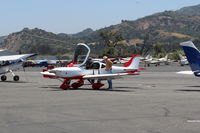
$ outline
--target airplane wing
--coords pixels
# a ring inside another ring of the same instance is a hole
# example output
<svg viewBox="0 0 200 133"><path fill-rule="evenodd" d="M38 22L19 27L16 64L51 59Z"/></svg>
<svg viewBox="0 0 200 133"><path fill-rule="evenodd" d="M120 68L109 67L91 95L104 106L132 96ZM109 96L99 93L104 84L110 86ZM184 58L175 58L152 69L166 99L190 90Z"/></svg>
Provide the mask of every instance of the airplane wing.
<svg viewBox="0 0 200 133"><path fill-rule="evenodd" d="M119 73L117 74L106 74L92 75L87 75L83 76L83 79L98 79L102 80L115 79L123 77L121 76L132 75L137 75L140 73L130 73L132 74L128 73Z"/></svg>
<svg viewBox="0 0 200 133"><path fill-rule="evenodd" d="M18 55L12 55L4 56L0 56L0 61L14 60L23 59L24 59L37 55L35 54L22 54Z"/></svg>

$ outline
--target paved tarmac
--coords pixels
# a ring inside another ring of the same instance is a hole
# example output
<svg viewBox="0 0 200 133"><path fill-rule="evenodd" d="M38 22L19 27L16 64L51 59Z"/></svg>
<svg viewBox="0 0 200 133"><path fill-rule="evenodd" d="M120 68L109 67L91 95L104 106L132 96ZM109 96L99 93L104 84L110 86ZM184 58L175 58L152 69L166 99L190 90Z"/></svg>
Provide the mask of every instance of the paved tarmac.
<svg viewBox="0 0 200 133"><path fill-rule="evenodd" d="M86 85L79 89L75 90L66 90L64 91L59 89L60 81L49 79L43 79L39 72L40 68L28 68L27 72L17 72L21 77L20 82L13 82L11 77L9 76L7 82L0 82L0 133L200 133L200 85L199 78L195 77L192 75L179 75L174 72L181 70L189 70L189 67L181 67L177 64L173 64L168 66L162 66L156 67L152 66L141 72L142 75L126 77L122 79L118 79L113 81L114 86L113 90L105 90L106 86L101 90L92 90L90 86Z"/></svg>

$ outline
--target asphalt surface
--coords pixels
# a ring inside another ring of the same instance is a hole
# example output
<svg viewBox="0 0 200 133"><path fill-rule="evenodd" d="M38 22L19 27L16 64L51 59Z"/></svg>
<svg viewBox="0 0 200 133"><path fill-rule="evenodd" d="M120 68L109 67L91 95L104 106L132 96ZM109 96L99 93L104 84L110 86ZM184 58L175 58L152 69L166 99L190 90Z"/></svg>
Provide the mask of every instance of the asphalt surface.
<svg viewBox="0 0 200 133"><path fill-rule="evenodd" d="M86 85L79 89L75 90L59 90L60 81L42 78L39 72L41 68L29 68L24 72L20 71L16 73L20 76L20 82L13 82L11 76L8 76L8 82L0 82L0 133L199 133L200 129L200 83L198 78L191 75L179 75L174 72L184 70L189 70L189 66L181 67L177 64L173 64L168 66L161 66L157 67L153 66L149 67L141 72L142 75L126 77L122 79L113 80L114 90L105 90L107 84L100 90L92 90L90 86Z"/></svg>

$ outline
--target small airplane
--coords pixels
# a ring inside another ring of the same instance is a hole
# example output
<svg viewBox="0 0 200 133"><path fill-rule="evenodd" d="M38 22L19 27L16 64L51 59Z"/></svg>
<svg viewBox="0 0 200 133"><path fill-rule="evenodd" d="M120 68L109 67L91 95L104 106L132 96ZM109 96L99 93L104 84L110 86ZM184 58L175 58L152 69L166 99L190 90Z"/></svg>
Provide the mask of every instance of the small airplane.
<svg viewBox="0 0 200 133"><path fill-rule="evenodd" d="M176 73L180 74L193 74L198 77L200 77L200 52L193 43L192 41L186 41L188 42L183 42L179 44L182 46L182 47L188 60L190 67L192 71L182 71Z"/></svg>
<svg viewBox="0 0 200 133"><path fill-rule="evenodd" d="M1 78L2 81L6 81L7 80L7 76L4 74L9 73L11 73L13 77L14 82L15 81L18 81L19 80L19 76L14 74L13 70L14 71L17 70L21 67L22 67L24 61L28 58L37 55L35 54L21 54L19 55L8 55L0 56L0 75L2 75Z"/></svg>
<svg viewBox="0 0 200 133"><path fill-rule="evenodd" d="M142 60L145 64L145 68L147 66L150 66L151 61L152 63L153 57L152 56L148 54L147 56L142 59Z"/></svg>
<svg viewBox="0 0 200 133"><path fill-rule="evenodd" d="M91 85L93 89L98 89L105 85L99 81L104 80L119 78L122 76L129 75L138 75L139 73L139 66L140 58L142 58L138 55L133 55L131 59L123 66L122 67L116 66L112 66L112 74L108 74L105 70L105 66L106 66L103 62L99 61L95 61L92 63L90 68L86 69L85 66L90 53L90 49L86 44L80 43L78 43L76 48L74 56L74 62L68 65L68 67L61 67L50 69L43 70L42 74L44 78L61 79L65 79L61 82L63 82L60 86L61 89L67 89L71 87L74 88L78 88L84 85L84 80L88 80ZM84 54L85 58L86 59L82 60L81 61L79 65L76 61L80 61L77 57L83 57L83 51L88 51ZM71 84L69 83L73 80L77 80L77 81ZM93 81L97 81L96 83Z"/></svg>
<svg viewBox="0 0 200 133"><path fill-rule="evenodd" d="M180 59L179 62L180 66L188 65L189 63L186 57L187 56L184 56L180 54L179 55Z"/></svg>
<svg viewBox="0 0 200 133"><path fill-rule="evenodd" d="M161 63L165 63L163 64L168 65L170 63L170 59L168 59L168 53L165 57L161 58L153 58L152 56L148 55L146 55L148 56L144 58L146 59L142 60L145 62L145 67L147 65L149 68L150 64L151 64L155 64L155 66L157 66L161 64Z"/></svg>

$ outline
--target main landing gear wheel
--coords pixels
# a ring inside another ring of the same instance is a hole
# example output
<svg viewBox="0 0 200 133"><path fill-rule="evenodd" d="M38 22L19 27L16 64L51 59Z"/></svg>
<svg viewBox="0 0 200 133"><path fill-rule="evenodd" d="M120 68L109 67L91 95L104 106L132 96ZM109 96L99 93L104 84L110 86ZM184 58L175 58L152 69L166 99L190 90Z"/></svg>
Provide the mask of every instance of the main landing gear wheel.
<svg viewBox="0 0 200 133"><path fill-rule="evenodd" d="M6 81L7 80L7 76L6 75L2 75L1 78L2 81Z"/></svg>
<svg viewBox="0 0 200 133"><path fill-rule="evenodd" d="M19 81L19 76L17 75L16 74L13 78L14 81Z"/></svg>
<svg viewBox="0 0 200 133"><path fill-rule="evenodd" d="M100 83L94 83L93 85L92 83L92 88L96 90L100 89L103 85L104 87L104 84Z"/></svg>

